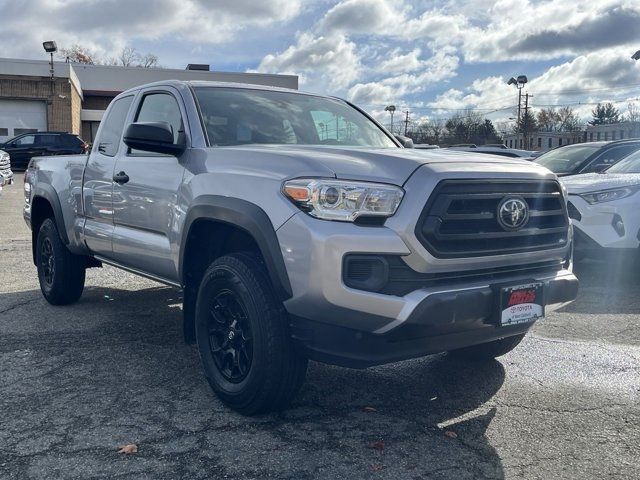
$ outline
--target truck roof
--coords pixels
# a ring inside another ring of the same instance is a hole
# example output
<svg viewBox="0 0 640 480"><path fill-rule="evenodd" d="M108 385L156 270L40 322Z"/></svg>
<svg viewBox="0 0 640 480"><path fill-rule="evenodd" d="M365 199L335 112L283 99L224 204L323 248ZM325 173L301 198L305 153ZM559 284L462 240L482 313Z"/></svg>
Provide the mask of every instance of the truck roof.
<svg viewBox="0 0 640 480"><path fill-rule="evenodd" d="M278 91L310 95L319 95L316 94L288 88L265 85L254 84L233 82L211 81L189 80L163 80L137 86L123 92L120 95L127 93L134 92L143 88L158 86L172 86L178 88L185 87L208 87L229 88L246 89L261 90Z"/></svg>

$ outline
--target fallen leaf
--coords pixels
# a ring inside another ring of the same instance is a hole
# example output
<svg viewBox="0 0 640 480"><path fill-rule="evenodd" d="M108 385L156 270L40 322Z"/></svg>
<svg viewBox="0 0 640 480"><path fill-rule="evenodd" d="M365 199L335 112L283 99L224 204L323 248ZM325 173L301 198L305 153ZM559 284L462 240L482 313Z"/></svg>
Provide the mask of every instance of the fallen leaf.
<svg viewBox="0 0 640 480"><path fill-rule="evenodd" d="M369 413L377 412L377 409L375 407L369 406L364 406L362 410Z"/></svg>
<svg viewBox="0 0 640 480"><path fill-rule="evenodd" d="M379 450L383 450L385 446L384 442L382 441L374 441L369 443L368 447L374 449Z"/></svg>
<svg viewBox="0 0 640 480"><path fill-rule="evenodd" d="M135 444L132 443L128 444L122 445L118 447L119 449L117 453L122 454L133 454L138 452L138 446Z"/></svg>
<svg viewBox="0 0 640 480"><path fill-rule="evenodd" d="M371 470L375 472L380 471L384 468L381 465L375 464L373 466L372 464Z"/></svg>
<svg viewBox="0 0 640 480"><path fill-rule="evenodd" d="M458 437L456 433L453 431L445 431L444 434L446 436L454 439Z"/></svg>

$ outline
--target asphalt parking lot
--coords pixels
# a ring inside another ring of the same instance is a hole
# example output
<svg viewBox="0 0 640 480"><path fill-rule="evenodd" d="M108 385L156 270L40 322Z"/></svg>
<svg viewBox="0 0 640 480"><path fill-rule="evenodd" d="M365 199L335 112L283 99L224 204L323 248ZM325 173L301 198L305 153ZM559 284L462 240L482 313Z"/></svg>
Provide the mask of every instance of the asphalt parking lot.
<svg viewBox="0 0 640 480"><path fill-rule="evenodd" d="M21 217L22 180L0 193L0 479L109 478L169 478L478 479L639 478L640 463L640 273L626 262L582 265L577 268L582 288L577 302L539 322L518 349L490 364L479 366L456 362L442 355L359 371L311 363L306 383L292 408L285 413L247 418L227 410L211 392L200 369L197 351L182 342L180 292L108 267L89 270L84 295L76 305L52 308L41 296L30 254L30 234ZM138 454L118 455L117 446L131 442L139 446Z"/></svg>

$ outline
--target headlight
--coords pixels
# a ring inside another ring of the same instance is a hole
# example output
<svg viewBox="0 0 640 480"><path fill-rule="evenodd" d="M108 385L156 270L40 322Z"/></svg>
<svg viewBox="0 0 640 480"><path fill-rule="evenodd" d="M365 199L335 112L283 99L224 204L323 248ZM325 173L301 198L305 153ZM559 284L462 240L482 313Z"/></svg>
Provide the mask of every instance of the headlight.
<svg viewBox="0 0 640 480"><path fill-rule="evenodd" d="M580 194L579 196L581 197L590 204L594 204L613 201L628 197L640 190L640 185L633 186L613 189L612 189Z"/></svg>
<svg viewBox="0 0 640 480"><path fill-rule="evenodd" d="M294 203L310 215L322 219L352 222L359 217L388 217L394 214L397 209L404 194L403 190L399 187L385 184L327 179L295 179L283 183L283 193Z"/></svg>

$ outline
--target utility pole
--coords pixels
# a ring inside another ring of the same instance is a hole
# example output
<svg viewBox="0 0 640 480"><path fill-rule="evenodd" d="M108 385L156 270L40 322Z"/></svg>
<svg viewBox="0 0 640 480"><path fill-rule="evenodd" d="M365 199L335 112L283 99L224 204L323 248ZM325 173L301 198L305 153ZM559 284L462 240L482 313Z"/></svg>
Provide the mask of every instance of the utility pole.
<svg viewBox="0 0 640 480"><path fill-rule="evenodd" d="M404 131L404 136L406 137L407 135L409 119L409 115L410 113L408 109L407 111L403 112L406 114L404 124L405 124Z"/></svg>
<svg viewBox="0 0 640 480"><path fill-rule="evenodd" d="M527 150L531 147L529 147L528 130L528 121L529 117L528 112L529 109L528 102L530 96L532 97L534 96L527 93L525 95L524 119L524 126L523 133L525 145L524 149Z"/></svg>

